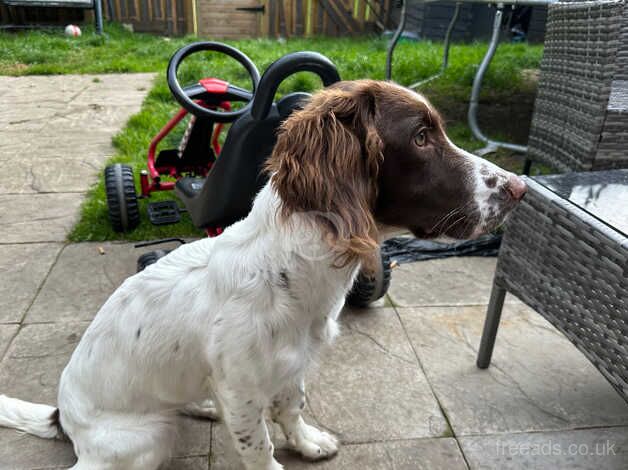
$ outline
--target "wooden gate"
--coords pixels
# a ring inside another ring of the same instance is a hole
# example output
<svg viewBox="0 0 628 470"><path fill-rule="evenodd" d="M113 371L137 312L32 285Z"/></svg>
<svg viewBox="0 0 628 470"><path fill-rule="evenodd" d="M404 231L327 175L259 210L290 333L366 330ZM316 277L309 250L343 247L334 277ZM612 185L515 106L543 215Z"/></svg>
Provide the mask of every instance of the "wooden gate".
<svg viewBox="0 0 628 470"><path fill-rule="evenodd" d="M264 10L263 0L197 0L197 4L198 32L200 36L211 38L226 38L231 39L247 37L258 37L260 34L261 15Z"/></svg>
<svg viewBox="0 0 628 470"><path fill-rule="evenodd" d="M356 35L389 28L391 22L392 0L265 0L265 11L262 20L262 31L264 35L273 37L280 36L285 37L311 35L322 35L335 36Z"/></svg>
<svg viewBox="0 0 628 470"><path fill-rule="evenodd" d="M198 33L202 36L211 38L274 37L293 37L317 35L329 35L333 36L362 34L373 31L380 31L391 27L391 14L394 0L197 0Z"/></svg>
<svg viewBox="0 0 628 470"><path fill-rule="evenodd" d="M107 18L123 23L131 24L135 31L146 32L168 35L181 35L195 32L193 21L193 0L103 0L103 7Z"/></svg>

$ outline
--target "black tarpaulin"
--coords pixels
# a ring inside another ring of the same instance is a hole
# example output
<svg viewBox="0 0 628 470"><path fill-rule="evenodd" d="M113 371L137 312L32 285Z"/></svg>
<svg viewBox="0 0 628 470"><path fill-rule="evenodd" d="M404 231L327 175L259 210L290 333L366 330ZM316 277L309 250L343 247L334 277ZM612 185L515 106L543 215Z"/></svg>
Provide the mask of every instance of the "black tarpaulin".
<svg viewBox="0 0 628 470"><path fill-rule="evenodd" d="M389 256L391 260L401 264L424 260L443 258L454 256L473 256L492 257L497 256L501 240L501 234L488 234L474 240L467 240L450 243L445 243L426 240L421 240L409 237L395 237L387 240L383 243L381 248L383 253Z"/></svg>

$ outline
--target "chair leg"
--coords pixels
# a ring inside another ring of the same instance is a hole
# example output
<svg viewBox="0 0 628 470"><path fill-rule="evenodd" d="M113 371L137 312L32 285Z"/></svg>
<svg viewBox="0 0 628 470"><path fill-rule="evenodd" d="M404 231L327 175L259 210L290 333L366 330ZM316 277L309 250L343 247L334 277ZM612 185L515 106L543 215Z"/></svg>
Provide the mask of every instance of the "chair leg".
<svg viewBox="0 0 628 470"><path fill-rule="evenodd" d="M526 158L524 163L523 170L523 174L527 176L531 175L530 174L532 162L532 160L528 158Z"/></svg>
<svg viewBox="0 0 628 470"><path fill-rule="evenodd" d="M502 311L506 290L498 285L494 282L483 331L476 364L478 368L485 369L489 367Z"/></svg>

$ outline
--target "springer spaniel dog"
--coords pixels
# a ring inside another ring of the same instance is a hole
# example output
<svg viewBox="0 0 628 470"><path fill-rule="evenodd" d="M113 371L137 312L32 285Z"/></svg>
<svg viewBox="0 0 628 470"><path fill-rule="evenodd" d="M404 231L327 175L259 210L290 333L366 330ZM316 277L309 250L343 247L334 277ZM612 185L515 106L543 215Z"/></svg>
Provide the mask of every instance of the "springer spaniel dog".
<svg viewBox="0 0 628 470"><path fill-rule="evenodd" d="M313 460L331 457L339 450L336 438L304 422L304 374L325 343L329 343L338 332L337 319L358 270L373 268L381 233L387 227L404 227L420 238L474 238L495 228L523 196L527 188L520 178L458 148L448 139L438 113L424 97L392 83L364 80L340 83L315 94L303 109L295 112L281 125L276 146L266 165L269 181L256 197L250 215L226 229L222 235L186 244L127 280L110 296L86 331L60 378L57 407L30 403L0 395L0 424L45 438L68 437L78 458L73 470L153 470L169 459L177 411L212 417L220 414L246 469L275 470L283 468L275 459L264 416L266 409L283 430L290 446L304 457Z"/></svg>

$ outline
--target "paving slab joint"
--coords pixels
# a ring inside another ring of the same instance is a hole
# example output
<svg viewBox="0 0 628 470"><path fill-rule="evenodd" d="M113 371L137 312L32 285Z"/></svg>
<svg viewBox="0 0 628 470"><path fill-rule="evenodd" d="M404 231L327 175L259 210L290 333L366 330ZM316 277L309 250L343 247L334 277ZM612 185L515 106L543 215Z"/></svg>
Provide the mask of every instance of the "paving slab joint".
<svg viewBox="0 0 628 470"><path fill-rule="evenodd" d="M396 305L393 309L400 323L407 341L411 348L416 359L418 365L423 374L441 413L445 421L447 428L440 437L453 437L458 443L457 437L451 424L450 419L445 410L430 381L429 376L422 363L412 341L411 340L405 325L398 311Z"/></svg>
<svg viewBox="0 0 628 470"><path fill-rule="evenodd" d="M24 325L25 319L30 309L33 305L40 293L46 281L50 275L54 267L57 263L61 255L65 249L68 245L68 243L64 243L60 250L59 250L50 266L42 280L37 288L32 300L26 307L18 323L19 324L18 328L15 333L8 342L6 348L1 352L0 357L0 361L4 360L5 357L9 350L12 343L19 334Z"/></svg>

